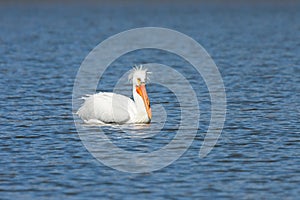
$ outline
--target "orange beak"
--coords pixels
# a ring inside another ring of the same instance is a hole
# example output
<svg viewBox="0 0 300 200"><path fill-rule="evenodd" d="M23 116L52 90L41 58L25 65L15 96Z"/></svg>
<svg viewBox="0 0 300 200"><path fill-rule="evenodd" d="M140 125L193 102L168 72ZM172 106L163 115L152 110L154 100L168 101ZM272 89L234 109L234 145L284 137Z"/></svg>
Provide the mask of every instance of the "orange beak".
<svg viewBox="0 0 300 200"><path fill-rule="evenodd" d="M136 90L137 92L142 98L144 102L147 113L150 120L151 120L152 116L151 107L150 108L150 103L146 90L145 84L140 84L142 85L136 86Z"/></svg>

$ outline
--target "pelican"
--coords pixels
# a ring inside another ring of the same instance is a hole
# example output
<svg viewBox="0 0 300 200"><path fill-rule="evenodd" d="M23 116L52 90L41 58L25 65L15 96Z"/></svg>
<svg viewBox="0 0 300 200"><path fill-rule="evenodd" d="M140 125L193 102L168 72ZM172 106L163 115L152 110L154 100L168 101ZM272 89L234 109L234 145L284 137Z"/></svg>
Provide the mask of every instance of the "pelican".
<svg viewBox="0 0 300 200"><path fill-rule="evenodd" d="M112 123L122 124L127 123L150 123L152 116L149 99L147 94L146 87L147 75L148 71L141 66L133 68L128 78L132 81L133 86L132 88L133 96L133 100L123 95L113 93L109 92L100 92L84 98L84 102L77 112L78 116L86 123L103 123L101 124Z"/></svg>

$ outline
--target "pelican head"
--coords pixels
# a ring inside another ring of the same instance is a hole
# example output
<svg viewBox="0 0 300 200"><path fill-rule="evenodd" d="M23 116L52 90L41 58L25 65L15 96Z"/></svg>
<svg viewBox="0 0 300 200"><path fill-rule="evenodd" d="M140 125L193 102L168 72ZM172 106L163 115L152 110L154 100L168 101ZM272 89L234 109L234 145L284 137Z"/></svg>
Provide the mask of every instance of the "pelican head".
<svg viewBox="0 0 300 200"><path fill-rule="evenodd" d="M149 72L141 65L139 66L135 66L131 72L129 76L129 79L132 80L133 86L133 92L135 101L138 105L139 99L138 101L139 97L142 99L143 103L143 110L146 111L149 122L151 121L152 115L149 98L148 97L146 89L147 75ZM134 95L136 94L140 95L138 96Z"/></svg>

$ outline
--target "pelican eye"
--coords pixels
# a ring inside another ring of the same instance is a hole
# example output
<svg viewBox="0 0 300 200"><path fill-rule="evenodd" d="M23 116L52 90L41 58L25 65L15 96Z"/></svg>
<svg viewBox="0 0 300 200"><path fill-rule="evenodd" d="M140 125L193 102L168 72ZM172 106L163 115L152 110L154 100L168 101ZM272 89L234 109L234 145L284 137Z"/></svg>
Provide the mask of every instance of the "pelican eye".
<svg viewBox="0 0 300 200"><path fill-rule="evenodd" d="M141 79L139 78L137 78L138 85L142 84L141 83Z"/></svg>

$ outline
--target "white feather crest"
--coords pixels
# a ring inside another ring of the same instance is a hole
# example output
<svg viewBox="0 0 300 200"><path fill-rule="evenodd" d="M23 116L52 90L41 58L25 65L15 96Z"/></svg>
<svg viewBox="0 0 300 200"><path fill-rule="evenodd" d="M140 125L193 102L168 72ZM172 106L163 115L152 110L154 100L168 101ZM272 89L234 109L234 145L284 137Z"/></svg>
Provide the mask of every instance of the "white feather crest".
<svg viewBox="0 0 300 200"><path fill-rule="evenodd" d="M143 67L143 65L135 65L132 70L131 69L129 76L128 74L128 79L131 83L135 73L145 73L146 79L146 81L149 81L150 79L148 76L148 74L150 74L153 72L149 72L148 69Z"/></svg>

